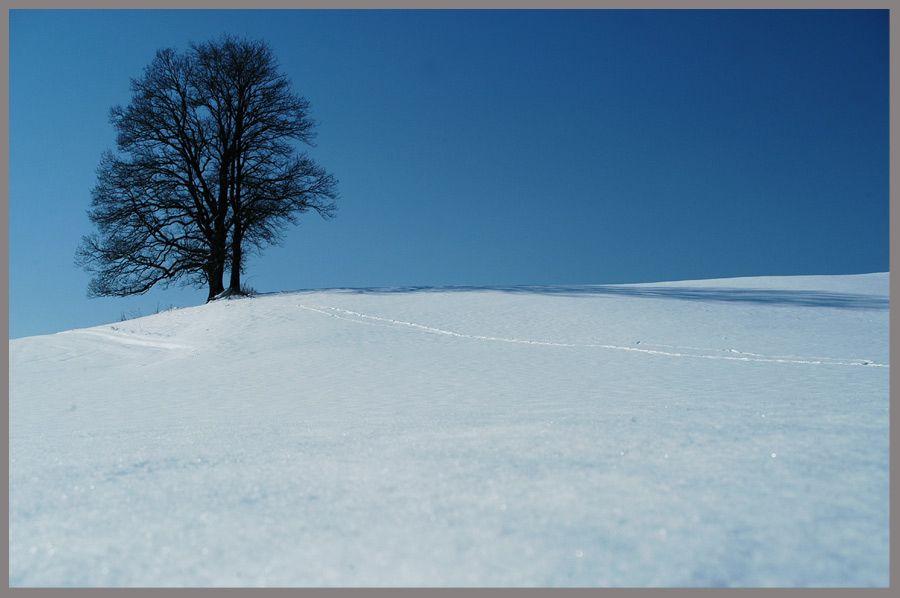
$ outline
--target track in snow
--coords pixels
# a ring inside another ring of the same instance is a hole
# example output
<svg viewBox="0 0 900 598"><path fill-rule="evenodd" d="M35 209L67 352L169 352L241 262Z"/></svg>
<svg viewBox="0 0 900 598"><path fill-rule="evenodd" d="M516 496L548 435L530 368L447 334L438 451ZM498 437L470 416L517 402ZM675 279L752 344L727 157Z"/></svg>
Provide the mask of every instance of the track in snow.
<svg viewBox="0 0 900 598"><path fill-rule="evenodd" d="M729 349L720 350L704 348L642 343L638 341L643 347L636 347L595 343L581 344L520 339L466 334L410 322L375 316L331 306L310 306L298 304L297 307L339 319L365 325L379 325L387 327L398 327L402 326L416 329L426 333L450 336L460 338L486 341L557 347L594 348L627 351L661 356L751 362L821 365L881 367L888 368L889 364L881 364L865 359L852 359L817 357L766 355ZM658 347L664 349L675 349L679 352L642 348L644 347ZM690 350L703 353L689 353L681 352Z"/></svg>
<svg viewBox="0 0 900 598"><path fill-rule="evenodd" d="M194 350L194 347L178 343L150 338L146 336L137 336L132 334L115 332L109 332L95 328L93 329L83 329L79 330L65 331L59 334L93 336L101 339L111 341L125 345L131 345L166 350L182 350L189 351ZM112 330L117 330L113 326Z"/></svg>

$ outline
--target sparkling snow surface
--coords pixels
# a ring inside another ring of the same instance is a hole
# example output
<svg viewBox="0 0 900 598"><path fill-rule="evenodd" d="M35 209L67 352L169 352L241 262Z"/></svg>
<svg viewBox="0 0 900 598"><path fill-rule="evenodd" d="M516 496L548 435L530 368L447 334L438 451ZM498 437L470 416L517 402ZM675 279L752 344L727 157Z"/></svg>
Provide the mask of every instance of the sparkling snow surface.
<svg viewBox="0 0 900 598"><path fill-rule="evenodd" d="M9 582L11 586L879 586L889 585L889 274L853 276L735 279L621 286L337 290L275 294L217 302L89 329L9 341Z"/></svg>

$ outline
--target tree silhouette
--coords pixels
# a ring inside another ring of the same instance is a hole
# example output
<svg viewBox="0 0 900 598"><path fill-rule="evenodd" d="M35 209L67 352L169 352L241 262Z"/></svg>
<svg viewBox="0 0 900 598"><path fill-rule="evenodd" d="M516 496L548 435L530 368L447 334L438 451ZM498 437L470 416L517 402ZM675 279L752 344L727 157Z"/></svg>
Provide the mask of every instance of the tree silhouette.
<svg viewBox="0 0 900 598"><path fill-rule="evenodd" d="M208 285L208 301L224 292L224 272L230 267L229 293L240 293L246 250L278 242L287 224L297 223L299 215L313 209L325 218L334 217L337 181L306 154L295 149L297 142L312 146L315 124L309 117L309 102L291 91L289 79L279 72L273 53L264 42L225 36L218 40L192 46L186 54L169 49L159 51L140 79L132 80L132 102L126 107L115 106L111 111L118 153L108 152L101 159L88 215L97 230L82 239L75 261L93 275L88 291L90 296L124 296L144 293L156 284Z"/></svg>

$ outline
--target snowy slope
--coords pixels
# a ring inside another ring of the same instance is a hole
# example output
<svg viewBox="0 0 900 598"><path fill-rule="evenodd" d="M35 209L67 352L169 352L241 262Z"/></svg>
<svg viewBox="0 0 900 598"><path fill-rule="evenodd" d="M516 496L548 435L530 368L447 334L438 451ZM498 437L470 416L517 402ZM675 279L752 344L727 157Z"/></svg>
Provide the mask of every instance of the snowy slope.
<svg viewBox="0 0 900 598"><path fill-rule="evenodd" d="M9 341L9 581L11 586L886 586L889 582L889 396L888 273L856 276L736 279L622 286L332 290L265 295L213 303L89 329Z"/></svg>

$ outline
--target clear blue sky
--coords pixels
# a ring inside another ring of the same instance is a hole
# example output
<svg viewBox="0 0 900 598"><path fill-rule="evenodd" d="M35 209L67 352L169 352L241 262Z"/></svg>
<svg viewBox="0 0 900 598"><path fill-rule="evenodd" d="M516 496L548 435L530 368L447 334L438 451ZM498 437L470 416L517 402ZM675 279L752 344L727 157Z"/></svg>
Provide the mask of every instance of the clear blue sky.
<svg viewBox="0 0 900 598"><path fill-rule="evenodd" d="M746 276L861 273L889 270L889 38L888 11L10 11L9 335L13 338L101 324L161 308L202 304L207 291L175 288L126 299L86 299L87 274L73 265L75 248L91 227L86 215L101 153L114 147L114 132L108 121L109 107L130 102L129 79L140 75L158 49L209 40L227 32L266 39L299 93L310 101L320 136L310 154L341 181L338 217L328 223L311 213L277 246L250 260L244 280L260 292L313 288L424 285L603 284Z"/></svg>

